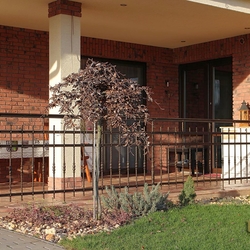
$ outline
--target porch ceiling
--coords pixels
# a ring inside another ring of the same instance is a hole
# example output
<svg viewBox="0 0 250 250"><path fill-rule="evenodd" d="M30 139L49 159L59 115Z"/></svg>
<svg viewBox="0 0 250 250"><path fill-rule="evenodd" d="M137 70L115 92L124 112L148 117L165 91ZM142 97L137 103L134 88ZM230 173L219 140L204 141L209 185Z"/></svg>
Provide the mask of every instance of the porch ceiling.
<svg viewBox="0 0 250 250"><path fill-rule="evenodd" d="M147 0L74 0L82 3L81 32L82 36L107 39L162 47L169 48L175 48L230 37L247 34L250 33L250 0ZM3 25L48 31L49 30L48 5L53 0L0 0L0 24ZM125 4L127 6L120 6Z"/></svg>

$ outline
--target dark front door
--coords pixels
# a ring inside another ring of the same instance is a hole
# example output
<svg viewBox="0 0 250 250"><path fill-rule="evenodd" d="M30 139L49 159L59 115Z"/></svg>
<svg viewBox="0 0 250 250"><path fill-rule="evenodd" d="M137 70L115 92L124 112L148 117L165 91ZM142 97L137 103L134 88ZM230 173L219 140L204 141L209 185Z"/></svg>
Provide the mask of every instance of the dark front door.
<svg viewBox="0 0 250 250"><path fill-rule="evenodd" d="M220 127L224 125L219 119L232 119L232 62L231 58L214 60L182 65L180 67L180 116L184 118L214 119L218 119L218 122L214 122L212 128L205 123L197 123L197 122L186 124L186 129L204 130L205 131L211 130L215 132L220 130ZM221 158L220 137L206 138L204 139L208 142L212 140L214 146L210 148L206 148L205 150L201 149L204 154L206 154L205 161L206 161L210 158L211 162L210 166L206 162L205 166L205 172L214 171L219 172L221 165Z"/></svg>

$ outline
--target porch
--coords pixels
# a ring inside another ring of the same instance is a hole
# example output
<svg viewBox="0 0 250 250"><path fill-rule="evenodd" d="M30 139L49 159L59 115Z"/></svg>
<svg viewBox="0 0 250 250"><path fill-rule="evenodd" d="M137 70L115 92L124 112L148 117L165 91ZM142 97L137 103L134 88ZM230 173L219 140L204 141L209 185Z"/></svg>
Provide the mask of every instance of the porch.
<svg viewBox="0 0 250 250"><path fill-rule="evenodd" d="M23 194L20 194L21 187L21 183L17 183L12 186L11 197L3 190L9 188L2 184L0 186L2 191L0 195L0 217L5 216L16 208L20 208L34 204L35 205L49 205L74 204L88 209L93 207L93 196L92 189L78 190L66 190L66 192L61 191L53 192L49 192L46 184L44 189L42 183L35 183L32 188L32 183L23 183ZM237 181L230 184L226 183L223 190L221 187L222 181L211 178L202 183L195 181L195 190L197 195L196 199L200 200L205 199L209 199L226 197L249 196L249 184L246 182ZM178 197L183 187L183 182L172 185L161 185L161 192L169 194L168 199L174 202L178 201ZM130 192L135 192L133 191L142 192L143 187L138 185L138 186L129 188ZM100 195L105 195L104 189L100 189ZM108 178L104 178L104 182L109 183ZM119 191L123 191L122 187ZM31 191L34 187L34 192Z"/></svg>
<svg viewBox="0 0 250 250"><path fill-rule="evenodd" d="M150 144L147 154L144 149L136 147L123 147L119 131L102 131L99 189L102 194L107 186L113 185L121 191L126 185L131 192L135 190L140 190L146 181L150 186L161 182L162 192L170 192L170 197L176 198L180 192L187 177L192 174L195 183L196 189L200 196L209 196L226 195L229 191L234 195L240 194L242 190L248 189L248 182L250 174L250 160L249 156L250 130L248 126L248 121L225 120L187 119L151 119L147 128ZM81 152L88 157L87 166L91 173L93 154L92 150L94 143L93 138L94 132L91 127L86 127L85 131L48 129L52 119L62 119L61 115L45 116L40 115L0 113L1 128L0 133L1 138L0 149L0 198L2 204L11 202L12 205L31 201L42 202L46 201L51 202L85 202L90 205L92 198L92 181L87 178L81 158Z"/></svg>

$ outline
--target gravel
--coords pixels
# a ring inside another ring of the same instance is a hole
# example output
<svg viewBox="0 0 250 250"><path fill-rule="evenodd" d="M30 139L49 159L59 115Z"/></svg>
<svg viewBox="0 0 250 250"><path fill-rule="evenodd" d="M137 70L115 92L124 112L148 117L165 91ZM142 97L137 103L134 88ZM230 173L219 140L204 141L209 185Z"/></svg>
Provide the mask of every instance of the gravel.
<svg viewBox="0 0 250 250"><path fill-rule="evenodd" d="M55 243L59 242L62 238L73 238L77 236L84 236L88 234L95 234L99 232L108 232L117 228L128 222L125 220L121 220L115 217L110 213L103 211L103 218L100 220L94 220L91 211L84 211L84 209L78 206L72 205L64 206L48 207L30 207L14 209L14 211L3 217L0 217L0 227L36 237Z"/></svg>
<svg viewBox="0 0 250 250"><path fill-rule="evenodd" d="M0 227L37 237L48 241L56 243L65 238L71 239L77 236L84 236L88 234L95 234L99 232L109 232L131 221L132 220L125 216L122 220L122 214L116 213L116 214L103 211L103 218L100 220L94 220L91 211L84 211L81 207L73 205L49 207L34 207L20 208L16 209L8 215L0 218ZM250 196L241 196L239 197L213 198L204 200L196 200L196 204L250 204Z"/></svg>

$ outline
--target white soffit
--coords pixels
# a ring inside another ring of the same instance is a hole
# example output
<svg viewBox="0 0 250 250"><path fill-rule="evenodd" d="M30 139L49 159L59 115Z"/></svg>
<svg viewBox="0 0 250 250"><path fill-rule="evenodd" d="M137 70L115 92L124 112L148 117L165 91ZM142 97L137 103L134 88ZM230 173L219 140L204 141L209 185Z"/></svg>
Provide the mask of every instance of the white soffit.
<svg viewBox="0 0 250 250"><path fill-rule="evenodd" d="M220 8L228 10L236 11L244 13L250 14L250 0L189 0L187 1L198 3Z"/></svg>

